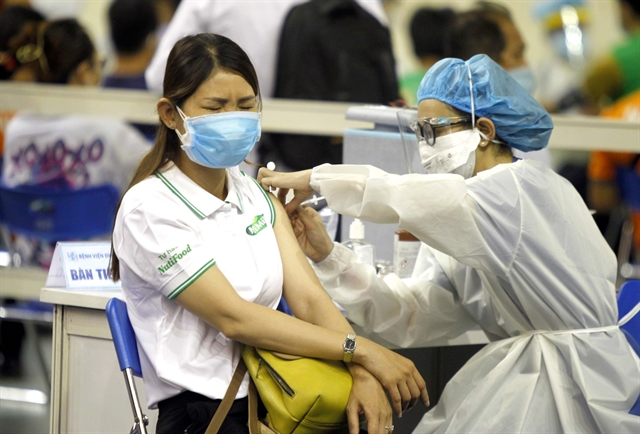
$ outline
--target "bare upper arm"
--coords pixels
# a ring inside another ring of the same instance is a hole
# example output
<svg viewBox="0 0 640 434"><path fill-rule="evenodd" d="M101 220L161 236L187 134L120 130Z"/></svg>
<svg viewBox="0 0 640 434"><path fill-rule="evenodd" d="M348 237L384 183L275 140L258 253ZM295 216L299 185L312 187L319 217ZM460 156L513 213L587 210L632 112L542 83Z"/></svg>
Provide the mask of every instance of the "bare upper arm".
<svg viewBox="0 0 640 434"><path fill-rule="evenodd" d="M312 309L319 298L330 301L329 297L322 286L299 245L294 233L288 216L283 206L274 196L270 194L276 213L276 220L274 228L283 264L284 283L283 294L293 313L301 319L307 318L307 309Z"/></svg>

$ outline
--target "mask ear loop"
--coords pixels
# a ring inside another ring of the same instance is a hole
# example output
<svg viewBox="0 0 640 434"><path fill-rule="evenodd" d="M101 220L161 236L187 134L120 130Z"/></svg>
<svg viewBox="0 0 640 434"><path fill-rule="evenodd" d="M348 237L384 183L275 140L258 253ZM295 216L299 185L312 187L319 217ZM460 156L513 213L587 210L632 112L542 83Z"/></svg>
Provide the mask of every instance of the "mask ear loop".
<svg viewBox="0 0 640 434"><path fill-rule="evenodd" d="M178 113L183 121L185 132L183 135L176 127L174 130L183 144L183 146L191 146L189 130L187 126L187 120L190 118L185 114L183 112L179 106L175 105Z"/></svg>
<svg viewBox="0 0 640 434"><path fill-rule="evenodd" d="M188 118L180 108L180 107L176 105L175 108L176 106L177 111L184 122L186 122Z"/></svg>

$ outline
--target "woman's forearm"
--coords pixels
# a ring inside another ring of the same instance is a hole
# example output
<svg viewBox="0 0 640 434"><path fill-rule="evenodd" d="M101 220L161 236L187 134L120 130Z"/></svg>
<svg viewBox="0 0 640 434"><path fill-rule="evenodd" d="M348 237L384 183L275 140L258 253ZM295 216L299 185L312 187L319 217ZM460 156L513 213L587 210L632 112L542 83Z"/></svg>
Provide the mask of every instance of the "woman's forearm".
<svg viewBox="0 0 640 434"><path fill-rule="evenodd" d="M344 352L342 346L347 334L353 332L350 325L333 305L330 311L320 306L316 311L328 314L326 319L314 318L318 323L307 322L308 319L302 320L260 305L239 299L239 305L234 313L226 314L224 320L219 318L215 321L218 328L229 338L246 344L280 352L302 356L335 360L342 360ZM370 348L367 343L361 344L359 339L353 362L361 362L367 358L365 354ZM331 311L338 312L336 317Z"/></svg>
<svg viewBox="0 0 640 434"><path fill-rule="evenodd" d="M313 324L241 298L218 269L214 265L174 299L187 310L205 321L230 338L243 343L294 355L335 360L343 360L344 356L343 344L347 336L346 329L338 330ZM374 376L389 392L392 397L396 411L401 412L400 403L403 399L400 392L406 387L423 395L423 401L428 402L425 384L412 362L364 338L359 338L351 361L361 365ZM317 313L308 315L323 324L330 323L332 327L342 328L344 318L339 318L321 302ZM317 317L327 311L329 316L325 320ZM302 297L306 304L314 298ZM412 392L413 399L418 396Z"/></svg>
<svg viewBox="0 0 640 434"><path fill-rule="evenodd" d="M344 316L338 309L334 303L325 292L320 297L316 297L311 299L309 304L304 312L296 313L296 317L308 322L326 328L347 333L354 333L353 328Z"/></svg>

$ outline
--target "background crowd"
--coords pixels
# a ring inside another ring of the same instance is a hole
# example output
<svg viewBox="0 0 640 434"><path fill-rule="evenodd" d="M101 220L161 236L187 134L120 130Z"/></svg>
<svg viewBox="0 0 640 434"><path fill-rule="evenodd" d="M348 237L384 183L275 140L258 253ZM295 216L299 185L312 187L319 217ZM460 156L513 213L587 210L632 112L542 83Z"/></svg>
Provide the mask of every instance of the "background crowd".
<svg viewBox="0 0 640 434"><path fill-rule="evenodd" d="M117 0L100 2L6 1L0 2L0 80L133 89L160 92L168 51L181 36L203 32L219 33L237 42L249 55L256 68L263 97L415 106L419 82L432 64L445 57L468 59L477 54L487 54L537 99L551 113L594 115L640 122L640 3L630 0L610 0L606 6L614 19L614 27L600 23L602 2L573 0L515 2L459 2L465 7L446 8L446 2L413 2L370 0L319 0L253 1L250 8L241 2L158 0ZM2 182L11 188L25 185L59 189L79 189L120 180L118 189L123 192L141 155L150 147L156 130L148 125L131 125L116 119L6 112L0 107L0 150L2 157ZM554 156L547 150L525 157L542 160L574 184L595 214L596 221L613 249L618 247L621 221L617 174L621 170L640 170L640 154L609 152L604 149L589 155ZM342 162L342 138L265 133L250 160L261 163L275 161L279 170L302 170L327 162ZM3 354L2 374L20 376L21 324L3 322L0 328L0 349ZM10 234L3 240L19 253L23 262L48 267L52 245ZM597 35L609 33L609 46L603 47ZM100 18L88 19L87 3ZM640 251L640 229L635 232L636 249ZM630 216L640 228L640 215Z"/></svg>

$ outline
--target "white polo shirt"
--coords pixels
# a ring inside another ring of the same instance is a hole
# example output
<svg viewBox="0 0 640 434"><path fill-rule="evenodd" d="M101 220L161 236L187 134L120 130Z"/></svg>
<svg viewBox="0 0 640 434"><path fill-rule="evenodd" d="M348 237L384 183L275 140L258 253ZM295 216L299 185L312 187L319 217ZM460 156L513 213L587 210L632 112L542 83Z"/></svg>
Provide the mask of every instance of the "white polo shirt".
<svg viewBox="0 0 640 434"><path fill-rule="evenodd" d="M242 298L276 309L281 297L283 281L282 264L274 231L275 213L271 200L253 178L245 175L236 167L227 170L228 200L223 201L208 193L179 170L172 162L165 168L131 188L124 197L116 219L113 238L114 248L119 259L122 284L130 318L137 337L146 392L149 408L156 408L158 402L187 390L215 399L223 398L240 357L240 346L172 300L213 265L217 266ZM236 398L247 396L248 381L246 377Z"/></svg>

